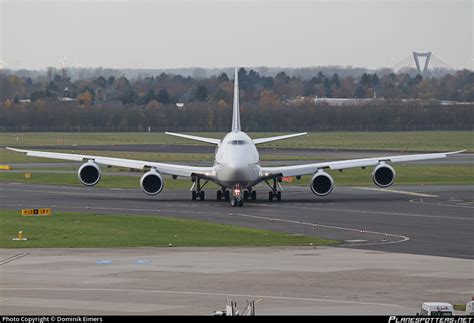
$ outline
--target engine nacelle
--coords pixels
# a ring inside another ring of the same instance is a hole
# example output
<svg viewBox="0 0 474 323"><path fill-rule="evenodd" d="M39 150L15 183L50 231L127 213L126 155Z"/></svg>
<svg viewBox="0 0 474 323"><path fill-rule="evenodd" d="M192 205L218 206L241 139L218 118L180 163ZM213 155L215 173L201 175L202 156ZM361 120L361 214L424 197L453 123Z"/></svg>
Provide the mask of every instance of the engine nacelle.
<svg viewBox="0 0 474 323"><path fill-rule="evenodd" d="M97 184L100 180L101 176L101 172L99 167L96 163L92 161L88 161L88 162L82 165L81 166L78 171L78 177L82 184L86 185L87 186L93 186Z"/></svg>
<svg viewBox="0 0 474 323"><path fill-rule="evenodd" d="M319 196L325 196L331 193L334 187L334 182L331 176L325 172L323 171L317 171L311 180L310 187L313 193Z"/></svg>
<svg viewBox="0 0 474 323"><path fill-rule="evenodd" d="M142 189L146 194L151 195L155 195L159 194L162 190L164 186L164 182L160 174L155 170L151 170L143 175L141 178L140 183Z"/></svg>
<svg viewBox="0 0 474 323"><path fill-rule="evenodd" d="M372 173L373 182L378 186L383 188L388 187L392 185L395 179L396 173L394 169L389 165L384 163L379 163L374 169Z"/></svg>

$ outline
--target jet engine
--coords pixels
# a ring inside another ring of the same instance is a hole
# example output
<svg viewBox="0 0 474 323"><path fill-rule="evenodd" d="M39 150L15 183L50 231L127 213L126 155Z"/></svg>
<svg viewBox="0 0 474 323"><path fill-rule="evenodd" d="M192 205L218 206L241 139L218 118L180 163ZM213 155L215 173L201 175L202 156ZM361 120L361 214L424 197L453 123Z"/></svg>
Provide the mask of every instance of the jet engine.
<svg viewBox="0 0 474 323"><path fill-rule="evenodd" d="M381 187L388 187L392 185L394 181L396 174L395 170L389 165L384 163L379 163L374 169L372 173L373 182L378 186Z"/></svg>
<svg viewBox="0 0 474 323"><path fill-rule="evenodd" d="M99 167L96 163L92 161L88 161L88 162L82 165L81 166L78 171L78 177L82 183L83 184L87 186L92 186L96 185L99 181L101 177L101 172Z"/></svg>
<svg viewBox="0 0 474 323"><path fill-rule="evenodd" d="M159 194L162 190L164 186L164 183L162 178L160 174L155 170L150 170L150 171L146 173L141 177L140 184L142 189L146 194L151 195L155 195Z"/></svg>
<svg viewBox="0 0 474 323"><path fill-rule="evenodd" d="M313 193L319 196L325 196L331 193L334 187L334 182L331 176L325 172L323 171L319 171L317 172L316 172L311 181L310 187Z"/></svg>

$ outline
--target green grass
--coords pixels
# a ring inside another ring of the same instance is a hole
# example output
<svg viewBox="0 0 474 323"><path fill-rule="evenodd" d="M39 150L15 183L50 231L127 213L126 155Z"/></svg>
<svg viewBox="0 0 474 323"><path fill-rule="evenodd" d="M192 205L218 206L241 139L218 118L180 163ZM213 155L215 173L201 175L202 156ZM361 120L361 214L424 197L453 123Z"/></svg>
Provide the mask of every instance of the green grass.
<svg viewBox="0 0 474 323"><path fill-rule="evenodd" d="M453 308L458 311L465 312L466 310L466 304L453 304Z"/></svg>
<svg viewBox="0 0 474 323"><path fill-rule="evenodd" d="M337 241L299 235L294 235L234 226L159 216L84 214L60 212L53 212L53 216L45 217L28 217L20 216L19 211L3 210L0 214L0 248L46 248L99 247L160 247L169 245L178 246L283 246L326 245L338 243ZM11 241L21 229L28 241Z"/></svg>
<svg viewBox="0 0 474 323"><path fill-rule="evenodd" d="M310 133L306 136L270 143L262 146L285 148L306 148L339 149L382 150L405 151L450 151L463 149L474 150L474 137L471 131L417 131L415 132L334 132ZM203 143L170 136L160 133L21 133L18 137L13 133L0 133L0 147L8 146L61 145L88 145L141 144L178 144L205 145ZM249 133L252 138L280 135L283 133ZM223 138L225 133L195 133L199 135L218 138Z"/></svg>
<svg viewBox="0 0 474 323"><path fill-rule="evenodd" d="M432 184L436 185L447 184L474 184L474 167L470 165L418 164L395 164L394 167L397 173L396 184ZM30 179L25 179L23 172L18 172L0 171L0 181L5 181L31 183L39 183L65 185L82 185L79 181L76 174L46 173L36 173L32 170ZM336 185L367 186L373 186L371 175L372 168L363 169L349 169L342 172L334 171L328 171L334 178ZM136 173L136 176L108 175L106 170L103 175L101 180L96 186L101 187L126 188L140 189L139 180L141 173ZM179 179L175 180L165 177L165 189L188 189L191 185L190 179ZM293 184L300 185L309 185L311 176L304 176L300 181L294 181ZM213 183L208 183L205 189L214 189L218 187Z"/></svg>
<svg viewBox="0 0 474 323"><path fill-rule="evenodd" d="M467 149L471 152L474 148L474 136L472 132L466 131L429 131L425 132L340 132L310 133L306 136L299 137L292 139L270 143L264 146L273 147L306 148L339 149L368 150L387 150L400 152L411 151L451 151Z"/></svg>

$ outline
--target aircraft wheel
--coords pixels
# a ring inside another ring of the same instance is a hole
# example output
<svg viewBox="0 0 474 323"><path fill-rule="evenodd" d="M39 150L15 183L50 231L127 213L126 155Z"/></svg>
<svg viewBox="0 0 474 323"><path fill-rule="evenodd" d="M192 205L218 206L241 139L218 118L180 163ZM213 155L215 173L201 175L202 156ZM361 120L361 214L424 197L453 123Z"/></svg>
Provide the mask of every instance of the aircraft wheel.
<svg viewBox="0 0 474 323"><path fill-rule="evenodd" d="M281 201L281 194L282 196L281 191L280 191L278 192L277 193L277 201Z"/></svg>
<svg viewBox="0 0 474 323"><path fill-rule="evenodd" d="M192 193L192 200L196 200L197 195L196 191L193 190Z"/></svg>
<svg viewBox="0 0 474 323"><path fill-rule="evenodd" d="M230 199L230 191L226 190L224 194L226 202L227 201L231 200Z"/></svg>
<svg viewBox="0 0 474 323"><path fill-rule="evenodd" d="M219 190L217 192L217 200L221 200L222 198L222 192L223 191Z"/></svg>
<svg viewBox="0 0 474 323"><path fill-rule="evenodd" d="M237 199L236 198L232 198L231 201L231 206L236 207L238 203Z"/></svg>
<svg viewBox="0 0 474 323"><path fill-rule="evenodd" d="M238 202L238 206L241 207L243 206L244 202L243 200L239 200Z"/></svg>
<svg viewBox="0 0 474 323"><path fill-rule="evenodd" d="M244 191L244 197L243 195L244 199L244 200L248 200L249 198L249 192L248 191Z"/></svg>
<svg viewBox="0 0 474 323"><path fill-rule="evenodd" d="M251 193L251 198L253 201L257 199L257 194L255 193L257 193L254 189Z"/></svg>
<svg viewBox="0 0 474 323"><path fill-rule="evenodd" d="M273 197L274 195L272 191L270 191L269 194L269 201L273 201Z"/></svg>
<svg viewBox="0 0 474 323"><path fill-rule="evenodd" d="M206 192L202 191L200 193L200 200L203 201L205 200L205 193Z"/></svg>

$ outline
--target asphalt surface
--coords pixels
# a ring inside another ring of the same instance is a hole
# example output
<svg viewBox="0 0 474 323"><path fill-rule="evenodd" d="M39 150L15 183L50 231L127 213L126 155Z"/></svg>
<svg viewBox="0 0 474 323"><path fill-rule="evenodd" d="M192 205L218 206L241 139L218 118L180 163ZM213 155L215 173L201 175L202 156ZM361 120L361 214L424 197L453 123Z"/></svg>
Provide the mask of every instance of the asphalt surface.
<svg viewBox="0 0 474 323"><path fill-rule="evenodd" d="M133 315L169 314L174 315L192 314L208 315L217 310L224 310L227 298L237 302L237 308L241 313L248 300L256 300L256 315L277 315L330 314L349 315L360 314L371 315L416 314L424 301L442 301L464 305L472 296L473 260L326 247L253 247L241 248L221 247L173 248L88 248L0 249L0 306L2 315L85 315Z"/></svg>
<svg viewBox="0 0 474 323"><path fill-rule="evenodd" d="M232 208L229 203L215 200L216 191L206 191L206 201L191 201L191 193L187 190L165 190L156 197L147 196L138 189L105 189L85 187L72 187L32 184L9 183L3 182L0 186L0 209L18 209L26 207L52 207L57 210L106 214L157 215L165 215L279 231L294 234L314 235L343 241L341 246L372 250L473 259L474 231L474 185L454 186L450 185L430 186L395 186L388 191L375 188L336 187L334 192L328 197L318 198L306 187L291 187L284 189L282 202L271 202L267 200L268 190L263 186L257 187L258 201L248 201L242 208Z"/></svg>

